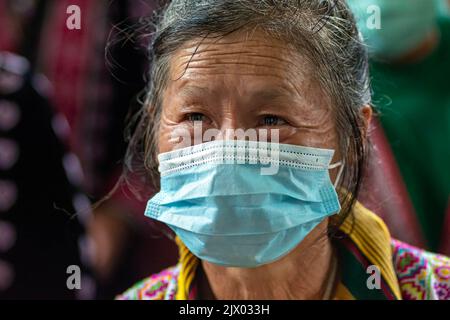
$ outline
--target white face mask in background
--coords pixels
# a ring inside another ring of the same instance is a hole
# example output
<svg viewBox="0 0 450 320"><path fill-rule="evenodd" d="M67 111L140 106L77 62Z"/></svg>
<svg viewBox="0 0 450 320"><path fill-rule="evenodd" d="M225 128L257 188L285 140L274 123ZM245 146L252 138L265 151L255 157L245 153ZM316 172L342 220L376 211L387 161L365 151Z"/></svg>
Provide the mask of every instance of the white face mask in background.
<svg viewBox="0 0 450 320"><path fill-rule="evenodd" d="M431 33L435 27L438 13L438 9L437 0L347 0L347 1L357 20L358 27L368 47L369 52L374 56L391 60L402 56L417 48ZM380 19L376 22L374 19Z"/></svg>

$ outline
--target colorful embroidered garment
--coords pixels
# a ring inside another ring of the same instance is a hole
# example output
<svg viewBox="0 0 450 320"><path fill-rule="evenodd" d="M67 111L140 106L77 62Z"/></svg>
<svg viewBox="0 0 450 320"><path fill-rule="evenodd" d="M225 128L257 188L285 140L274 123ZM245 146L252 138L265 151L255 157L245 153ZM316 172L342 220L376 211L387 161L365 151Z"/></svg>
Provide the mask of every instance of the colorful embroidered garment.
<svg viewBox="0 0 450 320"><path fill-rule="evenodd" d="M340 269L340 281L334 293L334 300L347 300L351 299L364 300L380 299L395 300L401 299L410 300L450 300L450 259L446 257L424 251L391 238L385 225L380 218L365 208L361 204L357 203L348 219L342 225L335 241L339 256ZM177 243L180 249L180 260L177 265L141 281L117 298L121 300L184 300L197 298L197 285L195 280L196 272L199 266L199 260L184 245L177 237ZM367 283L368 275L368 266L377 266L381 276L380 289L369 289Z"/></svg>

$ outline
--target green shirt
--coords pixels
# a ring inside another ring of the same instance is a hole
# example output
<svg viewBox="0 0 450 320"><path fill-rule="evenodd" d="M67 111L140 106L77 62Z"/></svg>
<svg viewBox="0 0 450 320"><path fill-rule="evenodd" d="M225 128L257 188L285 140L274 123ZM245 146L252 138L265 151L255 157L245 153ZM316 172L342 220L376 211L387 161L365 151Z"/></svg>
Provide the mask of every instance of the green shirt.
<svg viewBox="0 0 450 320"><path fill-rule="evenodd" d="M444 18L438 22L440 33L440 43L429 56L419 63L404 65L390 65L372 61L371 67L374 105L378 107L381 113L380 119L407 187L425 236L431 249L436 250L441 240L445 213L448 204L450 192L450 19Z"/></svg>

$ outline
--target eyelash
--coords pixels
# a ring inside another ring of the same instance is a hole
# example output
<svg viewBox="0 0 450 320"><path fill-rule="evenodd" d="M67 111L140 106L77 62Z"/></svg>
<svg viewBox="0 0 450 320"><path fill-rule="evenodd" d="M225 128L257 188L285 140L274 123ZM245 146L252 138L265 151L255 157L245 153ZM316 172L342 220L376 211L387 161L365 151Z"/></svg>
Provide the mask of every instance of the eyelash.
<svg viewBox="0 0 450 320"><path fill-rule="evenodd" d="M287 121L280 117L275 115L266 115L262 117L262 122L258 125L265 126L279 126L287 124ZM186 120L192 123L198 122L202 122L206 120L207 120L207 116L202 113L198 112L194 112L196 113L190 113L186 115ZM267 121L267 120L271 120L272 121ZM278 122L282 122L281 124Z"/></svg>
<svg viewBox="0 0 450 320"><path fill-rule="evenodd" d="M198 122L202 122L206 120L207 118L207 116L202 113L198 112L196 112L192 113L186 114L186 120L192 123ZM201 117L201 119L197 119L200 117Z"/></svg>
<svg viewBox="0 0 450 320"><path fill-rule="evenodd" d="M287 124L287 121L286 121L282 118L278 116L274 115L264 115L262 119L263 123L260 125L269 126L278 126ZM270 119L272 120L271 123L267 123L266 120L267 120ZM274 121L273 122L274 117L276 123L273 123ZM281 121L282 123L280 124L279 122Z"/></svg>

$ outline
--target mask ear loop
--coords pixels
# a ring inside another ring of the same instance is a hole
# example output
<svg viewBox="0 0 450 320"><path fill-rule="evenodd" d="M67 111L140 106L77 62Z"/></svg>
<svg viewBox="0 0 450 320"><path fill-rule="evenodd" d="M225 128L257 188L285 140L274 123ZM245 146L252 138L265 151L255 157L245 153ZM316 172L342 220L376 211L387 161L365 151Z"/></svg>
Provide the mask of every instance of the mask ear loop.
<svg viewBox="0 0 450 320"><path fill-rule="evenodd" d="M333 185L335 189L336 189L342 176L345 166L345 157L343 160L333 164L329 166L329 169L333 169L339 167L340 165L340 168L336 177L335 181ZM346 143L346 148L344 149L348 150L349 145L349 141L347 138Z"/></svg>
<svg viewBox="0 0 450 320"><path fill-rule="evenodd" d="M328 167L329 169L333 169L339 167L341 167L340 168L336 177L335 181L333 185L336 190L337 186L338 185L345 167L345 160L343 160L338 162L334 164L333 164Z"/></svg>

